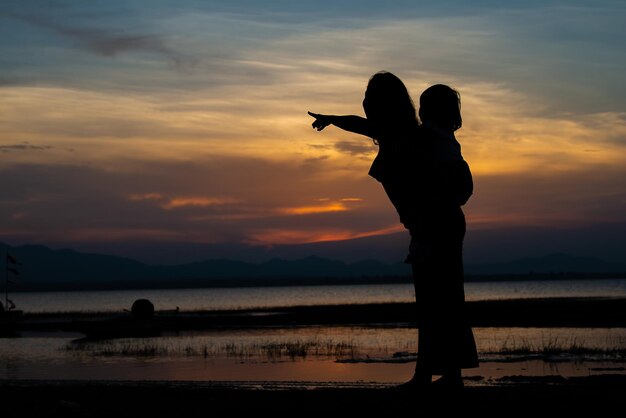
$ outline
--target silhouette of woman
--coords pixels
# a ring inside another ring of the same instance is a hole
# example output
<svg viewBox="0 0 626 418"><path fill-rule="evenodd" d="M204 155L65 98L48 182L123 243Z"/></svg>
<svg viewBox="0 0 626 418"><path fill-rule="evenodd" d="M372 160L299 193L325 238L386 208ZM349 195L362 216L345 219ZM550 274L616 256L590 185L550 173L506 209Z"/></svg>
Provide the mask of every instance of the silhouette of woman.
<svg viewBox="0 0 626 418"><path fill-rule="evenodd" d="M472 330L467 321L465 312L464 279L462 249L466 226L462 208L473 192L472 176L453 133L461 127L460 94L446 85L435 85L424 91L420 97L420 124L416 116L415 107L403 82L391 73L382 71L370 77L363 103L366 118L350 115L326 115L308 112L315 120L311 126L319 131L331 124L345 130L370 137L379 145L379 151L368 173L380 182L411 237L411 242L406 262L412 265L419 332L417 361L414 376L402 388L423 388L432 385L454 388L463 388L461 369L478 367L478 359ZM433 375L441 375L440 379L432 382Z"/></svg>

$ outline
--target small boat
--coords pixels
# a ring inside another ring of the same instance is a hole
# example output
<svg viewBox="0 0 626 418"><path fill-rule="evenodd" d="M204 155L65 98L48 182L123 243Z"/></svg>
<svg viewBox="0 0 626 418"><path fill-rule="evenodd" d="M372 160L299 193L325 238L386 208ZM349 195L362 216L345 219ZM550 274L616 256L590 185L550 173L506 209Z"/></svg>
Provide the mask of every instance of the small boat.
<svg viewBox="0 0 626 418"><path fill-rule="evenodd" d="M19 325L18 323L24 312L20 310L12 310L10 311L0 311L0 337L4 337L19 336Z"/></svg>

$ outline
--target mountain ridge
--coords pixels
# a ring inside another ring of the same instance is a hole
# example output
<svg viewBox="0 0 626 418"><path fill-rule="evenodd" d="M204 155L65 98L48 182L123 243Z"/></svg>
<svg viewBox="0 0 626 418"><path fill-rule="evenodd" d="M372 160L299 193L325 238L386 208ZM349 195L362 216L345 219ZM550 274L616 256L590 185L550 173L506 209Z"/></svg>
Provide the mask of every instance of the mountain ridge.
<svg viewBox="0 0 626 418"><path fill-rule="evenodd" d="M112 287L134 285L163 287L167 284L209 285L219 283L223 285L243 284L262 285L266 283L301 284L302 280L327 279L340 279L356 281L366 279L395 278L406 282L410 281L410 266L401 262L395 263L385 263L371 258L349 263L313 255L293 260L274 258L258 263L254 263L223 258L211 259L176 265L151 265L125 257L81 252L68 248L54 249L41 245L27 245L12 247L0 242L0 251L10 250L11 254L22 263L18 268L20 275L14 280L28 287L63 284L68 288L101 285ZM528 257L501 263L473 264L469 263L465 266L467 280L472 281L476 275L493 276L494 280L503 275L527 275L532 274L555 275L566 273L615 273L626 272L626 263L609 262L592 257L575 256L561 253L556 253L540 257Z"/></svg>

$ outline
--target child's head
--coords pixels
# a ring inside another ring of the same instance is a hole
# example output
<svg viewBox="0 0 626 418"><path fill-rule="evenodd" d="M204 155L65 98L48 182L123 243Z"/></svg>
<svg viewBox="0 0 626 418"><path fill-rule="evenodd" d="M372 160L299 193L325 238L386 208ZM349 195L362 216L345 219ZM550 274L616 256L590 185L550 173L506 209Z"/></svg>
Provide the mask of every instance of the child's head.
<svg viewBox="0 0 626 418"><path fill-rule="evenodd" d="M367 117L370 121L380 126L385 126L389 127L392 125L417 123L415 107L406 87L402 81L396 76L390 72L382 71L373 75L370 79L365 93L365 97L363 101L363 107Z"/></svg>
<svg viewBox="0 0 626 418"><path fill-rule="evenodd" d="M446 85L441 84L437 84L426 89L420 96L420 103L419 116L422 121L428 121L442 128L455 131L461 128L462 124L460 94L455 90Z"/></svg>

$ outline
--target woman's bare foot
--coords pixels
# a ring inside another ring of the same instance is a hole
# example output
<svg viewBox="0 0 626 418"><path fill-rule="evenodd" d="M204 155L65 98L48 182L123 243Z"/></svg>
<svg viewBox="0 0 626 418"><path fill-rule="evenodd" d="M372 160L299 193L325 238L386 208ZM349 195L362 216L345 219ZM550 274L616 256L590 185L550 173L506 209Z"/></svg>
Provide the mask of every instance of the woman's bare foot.
<svg viewBox="0 0 626 418"><path fill-rule="evenodd" d="M456 389L461 389L464 385L462 377L460 370L456 370L451 372L450 372L443 375L438 379L432 382L433 387Z"/></svg>
<svg viewBox="0 0 626 418"><path fill-rule="evenodd" d="M421 371L416 370L416 371L412 378L408 381L404 383L397 386L397 388L410 390L417 389L426 388L430 386L432 382L432 375L427 372Z"/></svg>

